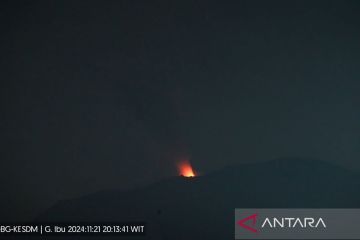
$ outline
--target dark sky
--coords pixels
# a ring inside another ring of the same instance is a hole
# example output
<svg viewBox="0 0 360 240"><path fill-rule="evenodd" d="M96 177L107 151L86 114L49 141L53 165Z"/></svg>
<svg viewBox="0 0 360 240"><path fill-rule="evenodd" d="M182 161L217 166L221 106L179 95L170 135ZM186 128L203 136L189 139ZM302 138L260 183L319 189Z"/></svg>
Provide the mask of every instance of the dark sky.
<svg viewBox="0 0 360 240"><path fill-rule="evenodd" d="M92 1L2 1L0 7L1 36L0 41L0 95L1 101L0 124L0 179L1 195L0 220L13 220L28 219L58 200L82 195L94 191L111 188L127 188L145 184L177 174L175 162L188 157L199 172L206 173L229 165L284 157L315 158L360 170L360 13L360 1L173 1Z"/></svg>

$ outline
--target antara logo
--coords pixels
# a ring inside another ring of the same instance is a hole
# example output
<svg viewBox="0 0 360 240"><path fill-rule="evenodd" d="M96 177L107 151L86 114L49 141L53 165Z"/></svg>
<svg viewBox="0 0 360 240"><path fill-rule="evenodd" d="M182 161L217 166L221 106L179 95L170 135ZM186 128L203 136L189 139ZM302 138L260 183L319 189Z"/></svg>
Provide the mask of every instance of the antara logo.
<svg viewBox="0 0 360 240"><path fill-rule="evenodd" d="M251 215L237 222L237 224L246 229L252 232L256 233L257 231L258 230L254 228L255 224L256 226L257 214L252 214L254 215ZM248 220L249 221L251 220L252 222L252 226L249 226L245 224Z"/></svg>
<svg viewBox="0 0 360 240"><path fill-rule="evenodd" d="M260 229L267 228L298 228L296 227L305 228L317 228L319 227L326 228L326 225L324 221L321 217L319 218L306 217L302 218L288 217L284 217L278 218L274 217L272 218L266 217L262 222L260 225ZM245 229L254 233L258 232L256 225L258 214L254 214L249 216L238 221L237 222L238 225Z"/></svg>
<svg viewBox="0 0 360 240"><path fill-rule="evenodd" d="M309 227L312 228L316 228L321 227L326 228L326 225L322 218L320 218L316 219L311 217L299 218L290 217L287 217L283 218L266 218L263 223L261 227L262 228L268 226L271 228L278 228L276 227L283 228L294 228L300 226L298 227L305 228Z"/></svg>

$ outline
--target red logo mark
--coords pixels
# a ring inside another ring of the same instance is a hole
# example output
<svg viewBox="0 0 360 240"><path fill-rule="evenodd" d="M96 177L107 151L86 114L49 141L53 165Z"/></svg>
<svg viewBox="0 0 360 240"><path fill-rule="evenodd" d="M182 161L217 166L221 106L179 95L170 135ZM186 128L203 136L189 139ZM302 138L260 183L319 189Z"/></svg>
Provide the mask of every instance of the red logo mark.
<svg viewBox="0 0 360 240"><path fill-rule="evenodd" d="M237 224L242 227L252 232L256 233L257 231L257 229L253 228L255 226L256 222L257 214L253 214L253 215L247 217L243 219L238 221ZM250 221L248 220L252 220L252 227L245 224L245 222Z"/></svg>

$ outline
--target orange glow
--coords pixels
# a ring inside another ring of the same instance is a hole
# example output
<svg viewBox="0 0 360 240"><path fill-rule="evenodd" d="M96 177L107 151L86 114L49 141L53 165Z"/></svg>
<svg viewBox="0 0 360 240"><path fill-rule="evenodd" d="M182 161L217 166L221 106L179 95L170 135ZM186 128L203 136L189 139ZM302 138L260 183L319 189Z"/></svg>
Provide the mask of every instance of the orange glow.
<svg viewBox="0 0 360 240"><path fill-rule="evenodd" d="M188 160L185 160L180 162L179 161L178 166L179 173L181 176L188 177L194 177L196 176L189 161Z"/></svg>

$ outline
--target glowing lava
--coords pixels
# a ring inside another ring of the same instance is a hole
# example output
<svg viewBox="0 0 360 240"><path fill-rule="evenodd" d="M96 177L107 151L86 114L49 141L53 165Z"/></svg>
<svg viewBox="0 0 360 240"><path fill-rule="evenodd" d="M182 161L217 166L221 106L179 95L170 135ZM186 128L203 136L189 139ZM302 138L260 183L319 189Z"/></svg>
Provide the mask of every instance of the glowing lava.
<svg viewBox="0 0 360 240"><path fill-rule="evenodd" d="M185 160L180 162L179 161L178 166L179 174L184 177L194 177L196 176L189 161L187 160Z"/></svg>

